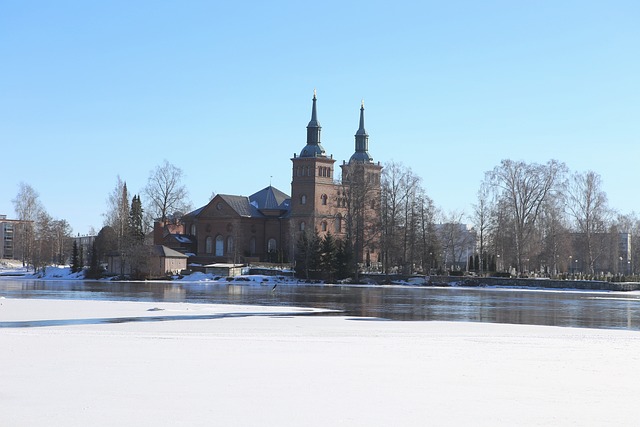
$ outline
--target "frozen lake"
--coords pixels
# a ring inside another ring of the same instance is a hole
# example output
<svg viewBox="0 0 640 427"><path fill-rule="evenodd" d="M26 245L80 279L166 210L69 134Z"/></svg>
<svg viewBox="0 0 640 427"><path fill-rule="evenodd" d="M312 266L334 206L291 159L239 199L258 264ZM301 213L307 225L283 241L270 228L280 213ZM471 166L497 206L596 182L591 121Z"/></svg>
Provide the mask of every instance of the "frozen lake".
<svg viewBox="0 0 640 427"><path fill-rule="evenodd" d="M640 330L640 293L569 291L553 291L483 288L442 288L387 286L301 285L278 285L274 291L271 286L201 282L103 282L18 280L3 277L0 281L0 297L105 300L152 301L314 307L340 310L344 315L410 321L461 321L617 329Z"/></svg>

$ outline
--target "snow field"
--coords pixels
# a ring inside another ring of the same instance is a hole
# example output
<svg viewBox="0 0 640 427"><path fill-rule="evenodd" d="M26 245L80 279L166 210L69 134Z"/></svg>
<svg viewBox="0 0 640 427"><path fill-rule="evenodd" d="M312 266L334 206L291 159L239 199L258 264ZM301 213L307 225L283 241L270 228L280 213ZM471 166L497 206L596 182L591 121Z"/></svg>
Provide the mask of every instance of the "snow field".
<svg viewBox="0 0 640 427"><path fill-rule="evenodd" d="M636 332L475 323L401 322L333 316L294 316L309 309L169 303L0 299L0 322L35 320L189 316L189 320L88 324L23 328L0 328L0 426L109 426L113 425L196 426L300 426L344 425L349 426L437 426L632 425L637 424L636 408L640 385L634 370L640 361L640 334ZM246 315L195 320L193 316Z"/></svg>

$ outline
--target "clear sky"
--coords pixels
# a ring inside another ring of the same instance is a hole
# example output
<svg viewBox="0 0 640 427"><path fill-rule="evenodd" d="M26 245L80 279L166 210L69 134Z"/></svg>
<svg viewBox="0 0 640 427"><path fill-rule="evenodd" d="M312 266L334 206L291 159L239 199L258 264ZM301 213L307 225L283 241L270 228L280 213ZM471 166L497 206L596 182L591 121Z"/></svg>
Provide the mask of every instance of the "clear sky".
<svg viewBox="0 0 640 427"><path fill-rule="evenodd" d="M38 190L43 205L53 217L67 219L77 234L102 227L106 201L120 174L133 194L142 190L152 169L166 159L184 170L194 208L206 203L211 193L250 195L270 184L290 194L291 157L304 147L314 87L317 91L323 147L340 162L353 154L361 98L365 103L370 152L377 162L400 161L422 177L427 192L442 211L470 211L483 175L505 158L543 163L553 158L565 162L571 171L593 170L601 174L612 207L624 213L640 210L637 190L640 180L640 11L639 1L343 1L179 1L6 1L0 3L0 145L2 152L0 212L14 217L12 202L21 180Z"/></svg>

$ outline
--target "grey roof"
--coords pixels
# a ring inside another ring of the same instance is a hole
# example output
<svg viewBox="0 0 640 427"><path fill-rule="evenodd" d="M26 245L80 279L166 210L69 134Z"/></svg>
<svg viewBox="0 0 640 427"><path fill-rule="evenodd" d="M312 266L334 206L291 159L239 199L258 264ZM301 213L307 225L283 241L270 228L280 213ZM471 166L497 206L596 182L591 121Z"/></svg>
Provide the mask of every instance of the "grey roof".
<svg viewBox="0 0 640 427"><path fill-rule="evenodd" d="M152 254L156 256L172 258L188 258L187 256L179 252L162 245L152 245Z"/></svg>
<svg viewBox="0 0 640 427"><path fill-rule="evenodd" d="M326 152L320 143L316 143L318 144L307 144L302 150L300 154L300 157L324 157L326 156Z"/></svg>
<svg viewBox="0 0 640 427"><path fill-rule="evenodd" d="M326 153L320 142L321 127L317 117L316 101L317 101L315 90L314 91L311 119L307 126L307 139L305 147L301 150L300 157L325 157Z"/></svg>
<svg viewBox="0 0 640 427"><path fill-rule="evenodd" d="M349 161L349 163L353 162L364 163L372 163L373 161L373 157L366 151L356 151L351 157Z"/></svg>
<svg viewBox="0 0 640 427"><path fill-rule="evenodd" d="M190 212L183 216L183 218L188 217L194 217L198 215L206 206L206 205L204 206L199 208L191 212Z"/></svg>
<svg viewBox="0 0 640 427"><path fill-rule="evenodd" d="M290 206L290 196L272 186L269 186L248 197L252 205L258 209L277 209L288 210Z"/></svg>
<svg viewBox="0 0 640 427"><path fill-rule="evenodd" d="M349 163L355 162L360 163L373 163L373 158L368 152L368 138L369 136L366 131L364 125L364 101L362 101L360 113L359 127L355 135L355 150L354 154L350 157Z"/></svg>
<svg viewBox="0 0 640 427"><path fill-rule="evenodd" d="M262 215L255 206L251 204L249 199L245 196L225 195L219 195L233 210L241 216L248 217L262 216Z"/></svg>

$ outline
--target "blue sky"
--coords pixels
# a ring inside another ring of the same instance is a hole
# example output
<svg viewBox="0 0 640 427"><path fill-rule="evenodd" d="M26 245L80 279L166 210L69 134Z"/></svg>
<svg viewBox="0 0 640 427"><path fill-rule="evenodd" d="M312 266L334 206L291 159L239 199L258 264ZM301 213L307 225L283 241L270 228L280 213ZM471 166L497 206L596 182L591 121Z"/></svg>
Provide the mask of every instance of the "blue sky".
<svg viewBox="0 0 640 427"><path fill-rule="evenodd" d="M471 211L482 176L506 158L543 163L553 158L565 162L572 171L593 170L601 174L612 207L624 213L640 210L635 191L640 179L640 54L640 1L596 1L304 2L119 1L101 2L70 1L0 2L0 144L3 154L0 212L14 216L12 202L21 180L38 190L41 200L51 216L67 219L77 234L102 227L106 201L120 174L133 194L141 191L151 170L166 159L184 170L193 206L205 205L211 192L248 195L270 184L290 194L291 157L304 146L314 87L317 91L323 147L340 162L352 154L361 98L365 100L369 149L376 162L400 161L422 177L427 192L442 211Z"/></svg>

